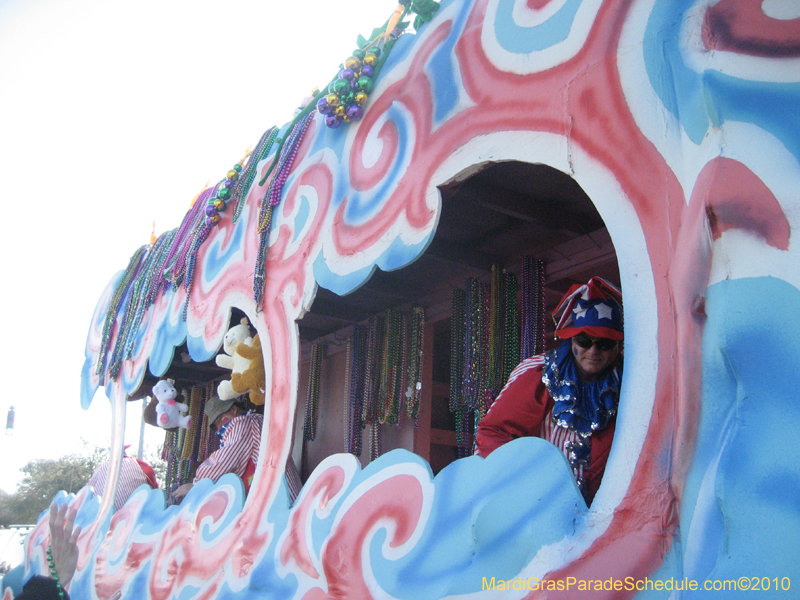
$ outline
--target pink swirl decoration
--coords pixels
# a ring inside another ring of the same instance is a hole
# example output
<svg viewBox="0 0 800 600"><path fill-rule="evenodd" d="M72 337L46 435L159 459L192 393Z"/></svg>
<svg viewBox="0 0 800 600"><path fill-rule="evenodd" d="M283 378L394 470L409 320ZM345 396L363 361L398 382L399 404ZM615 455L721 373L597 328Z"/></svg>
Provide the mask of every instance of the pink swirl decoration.
<svg viewBox="0 0 800 600"><path fill-rule="evenodd" d="M392 548L400 547L411 538L420 519L423 503L423 493L419 480L410 475L397 475L375 485L355 500L333 531L323 550L323 563L327 593L321 588L314 588L304 596L304 600L337 600L373 597L363 572L363 554L376 526L387 520L396 525L389 543Z"/></svg>
<svg viewBox="0 0 800 600"><path fill-rule="evenodd" d="M345 474L341 467L334 467L328 469L318 477L309 490L305 493L297 506L293 509L288 528L288 535L282 546L280 553L280 561L284 565L294 562L300 570L313 579L318 579L319 575L311 557L308 544L311 540L305 539L306 525L316 504L322 511L328 507L328 503L340 492L345 481Z"/></svg>

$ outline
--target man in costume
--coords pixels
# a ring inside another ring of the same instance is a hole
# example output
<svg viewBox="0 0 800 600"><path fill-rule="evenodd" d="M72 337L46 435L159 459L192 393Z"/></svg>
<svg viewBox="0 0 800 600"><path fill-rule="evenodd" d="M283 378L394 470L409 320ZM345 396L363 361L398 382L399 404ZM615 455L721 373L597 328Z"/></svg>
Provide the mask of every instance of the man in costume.
<svg viewBox="0 0 800 600"><path fill-rule="evenodd" d="M223 401L215 394L207 402L204 410L212 429L220 439L220 447L207 458L196 470L194 482L182 485L173 492L173 497L180 499L186 495L195 483L205 478L210 478L215 481L227 473L234 473L243 479L246 494L249 492L257 465L263 424L263 416L253 412L247 412L235 400ZM287 462L286 475L292 501L296 498L302 485L298 472L290 456Z"/></svg>
<svg viewBox="0 0 800 600"><path fill-rule="evenodd" d="M153 469L147 462L123 454L120 472L114 503L114 508L117 512L122 508L134 491L142 485L147 485L156 490L159 486ZM98 495L103 496L105 492L107 479L110 468L110 459L102 464L94 473L88 483Z"/></svg>
<svg viewBox="0 0 800 600"><path fill-rule="evenodd" d="M243 479L246 494L248 494L257 463L264 417L255 413L248 413L234 400L222 401L215 393L207 402L204 410L211 428L220 439L220 447L207 458L196 470L194 482L182 485L173 492L174 498L183 498L200 479L209 478L216 481L225 474L234 473Z"/></svg>
<svg viewBox="0 0 800 600"><path fill-rule="evenodd" d="M539 437L552 443L565 454L587 505L591 503L601 483L613 438L622 370L623 313L621 293L616 287L599 277L594 277L586 284L572 286L553 313L554 317L561 315L556 327L556 335L565 341L556 349L523 361L512 372L506 385L478 426L475 454L485 457L502 445L516 438L527 436Z"/></svg>

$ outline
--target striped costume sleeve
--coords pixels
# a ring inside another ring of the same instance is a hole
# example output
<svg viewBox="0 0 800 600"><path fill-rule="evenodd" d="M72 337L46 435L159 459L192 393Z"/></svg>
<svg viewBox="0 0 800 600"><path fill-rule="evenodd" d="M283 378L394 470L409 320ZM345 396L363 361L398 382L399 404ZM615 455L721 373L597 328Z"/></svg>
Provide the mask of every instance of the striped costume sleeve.
<svg viewBox="0 0 800 600"><path fill-rule="evenodd" d="M476 435L475 454L484 458L499 447L516 438L530 436L538 436L546 405L549 397L541 380L542 373L543 357L539 355L525 360L516 367L509 376L509 380L479 424Z"/></svg>
<svg viewBox="0 0 800 600"><path fill-rule="evenodd" d="M144 484L152 485L148 480L138 462L135 458L125 456L123 458L114 503L114 507L118 512L137 488ZM103 496L105 493L110 464L107 460L93 475L88 483L99 496Z"/></svg>
<svg viewBox="0 0 800 600"><path fill-rule="evenodd" d="M195 483L205 478L209 478L216 482L224 474L233 473L241 477L243 476L248 463L254 455L257 458L260 441L262 421L260 415L243 415L232 420L228 425L223 436L223 447L212 453L197 469L194 481Z"/></svg>

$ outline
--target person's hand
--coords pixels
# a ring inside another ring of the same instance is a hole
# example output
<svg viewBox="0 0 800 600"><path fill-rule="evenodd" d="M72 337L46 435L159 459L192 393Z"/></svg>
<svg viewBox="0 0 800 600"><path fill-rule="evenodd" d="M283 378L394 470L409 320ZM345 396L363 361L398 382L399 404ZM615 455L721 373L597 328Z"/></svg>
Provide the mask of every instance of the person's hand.
<svg viewBox="0 0 800 600"><path fill-rule="evenodd" d="M81 526L73 527L77 511L73 509L68 510L67 504L63 503L59 506L51 504L49 524L51 556L62 587L66 588L70 582L76 570L79 553L77 543L81 530Z"/></svg>
<svg viewBox="0 0 800 600"><path fill-rule="evenodd" d="M175 490L172 494L173 498L180 500L185 497L192 488L194 483L188 483L182 485Z"/></svg>

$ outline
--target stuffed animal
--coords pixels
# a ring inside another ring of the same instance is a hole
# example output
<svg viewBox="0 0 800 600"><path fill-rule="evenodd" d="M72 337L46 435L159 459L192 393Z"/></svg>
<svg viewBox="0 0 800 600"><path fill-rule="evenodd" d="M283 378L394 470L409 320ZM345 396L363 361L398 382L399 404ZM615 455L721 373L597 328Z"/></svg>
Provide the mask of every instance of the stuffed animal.
<svg viewBox="0 0 800 600"><path fill-rule="evenodd" d="M177 390L174 385L174 380L170 379L158 381L156 385L151 389L158 402L156 409L158 426L168 430L176 427L185 428L190 428L192 421L192 417L187 415L181 415L181 412L188 412L188 405L176 401L178 394Z"/></svg>
<svg viewBox="0 0 800 600"><path fill-rule="evenodd" d="M216 356L216 364L223 368L234 370L234 356L237 346L242 343L252 346L252 338L250 334L250 330L249 323L246 317L242 317L239 325L232 326L225 335L223 339L223 349L226 354L220 354ZM220 399L226 400L224 397Z"/></svg>
<svg viewBox="0 0 800 600"><path fill-rule="evenodd" d="M233 327L227 332L223 341L223 348L226 354L221 354L216 357L216 362L218 366L232 370L231 380L222 381L218 387L218 395L222 401L230 400L249 393L250 399L254 404L261 405L265 400L265 375L262 351L258 335L251 338L247 319L243 318L240 324Z"/></svg>

